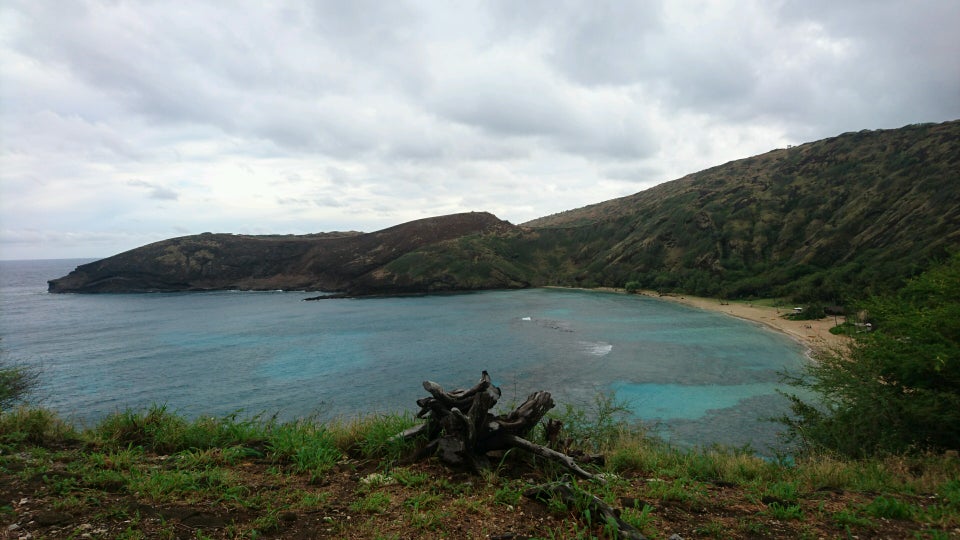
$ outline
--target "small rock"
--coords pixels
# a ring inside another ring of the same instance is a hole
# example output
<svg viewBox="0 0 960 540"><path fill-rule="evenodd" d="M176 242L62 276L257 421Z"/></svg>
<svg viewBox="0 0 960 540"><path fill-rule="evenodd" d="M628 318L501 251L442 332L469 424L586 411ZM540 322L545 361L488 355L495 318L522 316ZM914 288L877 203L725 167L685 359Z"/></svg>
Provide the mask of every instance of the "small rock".
<svg viewBox="0 0 960 540"><path fill-rule="evenodd" d="M20 525L15 523L13 524L12 524L7 527L7 531L15 531L20 529Z"/></svg>
<svg viewBox="0 0 960 540"><path fill-rule="evenodd" d="M85 523L78 526L77 529L81 531L88 531L93 528L93 525L92 525L88 523Z"/></svg>
<svg viewBox="0 0 960 540"><path fill-rule="evenodd" d="M683 540L683 539L679 534L675 533L668 538L668 540Z"/></svg>

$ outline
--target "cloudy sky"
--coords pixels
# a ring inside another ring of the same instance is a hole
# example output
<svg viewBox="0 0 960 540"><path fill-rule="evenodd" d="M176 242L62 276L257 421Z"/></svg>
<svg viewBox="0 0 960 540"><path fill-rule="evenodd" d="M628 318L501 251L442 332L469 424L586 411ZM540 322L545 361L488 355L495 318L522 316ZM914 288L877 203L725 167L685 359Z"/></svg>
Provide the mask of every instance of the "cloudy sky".
<svg viewBox="0 0 960 540"><path fill-rule="evenodd" d="M720 163L844 132L960 119L960 2L955 0L641 1L506 1L472 2L373 0L249 2L4 0L0 5L0 259L106 256L160 239L205 231L262 234L377 229L423 217L475 210L487 210L515 223L632 193Z"/></svg>

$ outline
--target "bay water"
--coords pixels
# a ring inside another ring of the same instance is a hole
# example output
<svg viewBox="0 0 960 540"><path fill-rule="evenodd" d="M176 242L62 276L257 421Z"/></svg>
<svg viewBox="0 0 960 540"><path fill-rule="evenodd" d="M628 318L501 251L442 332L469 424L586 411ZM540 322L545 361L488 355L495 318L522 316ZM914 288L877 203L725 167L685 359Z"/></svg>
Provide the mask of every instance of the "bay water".
<svg viewBox="0 0 960 540"><path fill-rule="evenodd" d="M780 425L763 420L787 411L786 400L776 393L780 372L797 370L806 360L804 348L783 335L747 321L647 297L589 291L538 289L412 297L302 301L316 292L225 292L87 295L46 293L46 280L62 276L86 260L41 261L0 261L0 345L5 362L36 366L41 372L40 403L79 423L88 424L114 411L160 404L186 415L275 415L284 420L315 415L319 420L381 412L416 411L415 400L425 395L420 383L427 378L449 388L472 386L486 369L503 391L502 404L517 404L535 390L549 390L557 403L589 407L597 395L614 392L638 418L678 445L749 445L761 452L776 446Z"/></svg>

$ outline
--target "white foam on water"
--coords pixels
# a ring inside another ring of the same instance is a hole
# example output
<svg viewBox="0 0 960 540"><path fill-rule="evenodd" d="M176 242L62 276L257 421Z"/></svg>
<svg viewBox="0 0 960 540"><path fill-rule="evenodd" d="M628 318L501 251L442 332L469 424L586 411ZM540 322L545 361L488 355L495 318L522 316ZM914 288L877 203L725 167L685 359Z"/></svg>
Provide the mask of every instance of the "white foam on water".
<svg viewBox="0 0 960 540"><path fill-rule="evenodd" d="M585 352L590 355L600 357L605 356L611 352L613 348L613 345L606 342L589 342L581 341L579 343L584 351Z"/></svg>

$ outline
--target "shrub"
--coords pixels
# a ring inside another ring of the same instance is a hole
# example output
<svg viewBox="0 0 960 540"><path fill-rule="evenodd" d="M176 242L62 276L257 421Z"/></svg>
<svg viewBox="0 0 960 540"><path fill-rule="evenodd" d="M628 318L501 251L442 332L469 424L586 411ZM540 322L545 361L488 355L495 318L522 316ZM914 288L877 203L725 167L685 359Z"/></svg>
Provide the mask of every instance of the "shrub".
<svg viewBox="0 0 960 540"><path fill-rule="evenodd" d="M787 318L800 321L803 320L818 320L827 316L823 306L819 305L809 305L803 307L803 309L799 312L788 315Z"/></svg>
<svg viewBox="0 0 960 540"><path fill-rule="evenodd" d="M39 373L36 369L20 365L9 365L4 361L0 359L0 411L5 410L22 402L39 386Z"/></svg>
<svg viewBox="0 0 960 540"><path fill-rule="evenodd" d="M959 252L944 264L934 267L911 281L896 295L873 298L864 305L875 322L873 332L857 335L855 343L849 350L822 355L798 377L784 377L791 384L819 395L819 402L809 403L794 395L790 395L794 417L781 419L788 427L792 436L811 449L821 448L854 457L893 453L960 448L960 295L960 256Z"/></svg>
<svg viewBox="0 0 960 540"><path fill-rule="evenodd" d="M559 420L563 423L564 434L576 447L596 451L612 447L620 438L623 433L632 428L642 432L642 426L631 426L628 421L630 410L629 404L625 401L618 399L614 393L601 393L594 395L592 407L587 408L566 404L562 412L557 413L551 412L548 417Z"/></svg>

